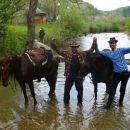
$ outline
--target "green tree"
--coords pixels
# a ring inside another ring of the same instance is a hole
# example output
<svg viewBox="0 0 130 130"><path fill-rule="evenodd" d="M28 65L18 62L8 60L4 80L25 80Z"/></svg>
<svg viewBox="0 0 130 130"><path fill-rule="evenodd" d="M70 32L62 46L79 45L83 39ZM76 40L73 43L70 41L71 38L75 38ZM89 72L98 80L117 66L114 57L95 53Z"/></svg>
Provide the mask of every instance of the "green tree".
<svg viewBox="0 0 130 130"><path fill-rule="evenodd" d="M81 12L79 8L78 9L76 2L75 4L65 1L60 4L60 7L59 12L60 10L59 16L59 20L58 18L60 25L65 29L62 31L62 35L65 35L63 36L68 38L70 37L74 37L78 36L82 33L84 32L85 28L85 22L84 18L81 14Z"/></svg>
<svg viewBox="0 0 130 130"><path fill-rule="evenodd" d="M14 13L18 11L23 5L24 1L23 3L24 0L1 0L0 3L0 42L3 42L6 36L7 32L7 25L12 18Z"/></svg>

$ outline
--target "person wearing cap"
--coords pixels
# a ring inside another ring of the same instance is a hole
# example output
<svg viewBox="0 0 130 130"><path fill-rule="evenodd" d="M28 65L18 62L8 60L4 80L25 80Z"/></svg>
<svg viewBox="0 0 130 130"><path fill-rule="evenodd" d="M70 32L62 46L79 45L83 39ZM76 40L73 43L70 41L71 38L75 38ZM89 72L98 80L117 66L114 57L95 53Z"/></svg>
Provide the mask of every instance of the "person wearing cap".
<svg viewBox="0 0 130 130"><path fill-rule="evenodd" d="M80 63L83 62L84 58L83 56L83 52L79 52L78 50L79 46L80 45L75 42L77 41L72 41L70 44L71 51L63 50L60 48L59 47L57 43L58 43L57 39L52 39L51 43L51 47L59 54L64 57L65 61L65 70L64 75L66 76L64 92L64 101L65 105L68 105L69 104L70 96L70 92L73 85L75 83L76 90L78 91L78 96L77 94L78 102L81 106L82 105L83 95L83 78L80 78L78 75L80 67ZM92 46L90 50L87 51L90 52L94 50L94 49Z"/></svg>
<svg viewBox="0 0 130 130"><path fill-rule="evenodd" d="M126 48L116 48L118 40L114 37L111 37L109 41L108 42L111 49L112 50L100 51L99 50L97 46L95 50L97 52L98 52L103 55L108 57L112 60L113 64L113 70L114 72L111 86L109 90L109 97L107 103L105 107L107 108L111 108L110 107L113 101L114 95L116 94L116 90L119 83L120 82L121 82L120 91L119 106L122 106L123 105L123 101L125 93L126 87L130 73L129 74L128 68L124 55L128 53L130 53L130 47ZM93 44L97 45L97 39L95 36L93 39Z"/></svg>
<svg viewBox="0 0 130 130"><path fill-rule="evenodd" d="M43 28L41 28L39 32L39 39L42 44L44 39L45 33L45 32Z"/></svg>

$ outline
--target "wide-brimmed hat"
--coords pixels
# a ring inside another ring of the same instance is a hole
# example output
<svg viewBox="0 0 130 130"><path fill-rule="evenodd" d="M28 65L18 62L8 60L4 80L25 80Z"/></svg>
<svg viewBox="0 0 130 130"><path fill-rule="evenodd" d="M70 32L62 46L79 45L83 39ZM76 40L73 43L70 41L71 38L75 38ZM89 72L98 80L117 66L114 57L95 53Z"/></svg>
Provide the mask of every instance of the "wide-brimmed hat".
<svg viewBox="0 0 130 130"><path fill-rule="evenodd" d="M109 41L107 42L111 43L114 42L118 42L118 39L117 41L115 37L111 37Z"/></svg>
<svg viewBox="0 0 130 130"><path fill-rule="evenodd" d="M80 45L79 44L75 42L71 42L70 45L70 47L79 47Z"/></svg>

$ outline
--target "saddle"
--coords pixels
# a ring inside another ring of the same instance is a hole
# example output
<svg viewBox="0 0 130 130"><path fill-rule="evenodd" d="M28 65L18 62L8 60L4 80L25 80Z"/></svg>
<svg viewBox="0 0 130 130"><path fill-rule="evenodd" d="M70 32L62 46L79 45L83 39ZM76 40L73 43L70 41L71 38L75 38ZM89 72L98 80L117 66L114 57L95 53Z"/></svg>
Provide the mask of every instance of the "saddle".
<svg viewBox="0 0 130 130"><path fill-rule="evenodd" d="M45 50L41 48L35 48L37 49L33 49L30 53L29 51L29 54L34 62L36 63L36 65L42 64L42 61L43 63L46 59L47 61L47 58L45 54Z"/></svg>
<svg viewBox="0 0 130 130"><path fill-rule="evenodd" d="M41 80L41 78L42 66L46 64L47 62L47 57L45 53L45 49L43 48L35 48L31 50L29 50L25 53L28 57L31 62L32 62L33 66L37 68L38 72L38 82L42 81Z"/></svg>

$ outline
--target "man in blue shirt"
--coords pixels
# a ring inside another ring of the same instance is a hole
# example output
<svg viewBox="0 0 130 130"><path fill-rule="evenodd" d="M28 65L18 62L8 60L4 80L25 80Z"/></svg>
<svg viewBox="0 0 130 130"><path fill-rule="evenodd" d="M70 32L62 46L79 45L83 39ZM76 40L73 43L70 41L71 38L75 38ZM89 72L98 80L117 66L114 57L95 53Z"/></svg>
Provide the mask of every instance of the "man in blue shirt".
<svg viewBox="0 0 130 130"><path fill-rule="evenodd" d="M124 56L125 54L130 53L130 47L128 48L116 48L116 47L118 40L115 39L115 37L112 37L108 42L111 49L111 51L107 50L108 51L99 51L98 47L94 50L97 52L98 52L103 55L108 57L112 60L113 64L113 69L114 73L112 82L111 86L109 90L109 96L108 101L105 107L108 108L110 108L111 105L115 94L116 92L117 87L119 83L120 82L121 82L120 93L119 106L122 106L123 101L125 93L126 87L128 81L129 75L128 67ZM96 44L97 46L97 39L95 36L93 39L93 44Z"/></svg>

